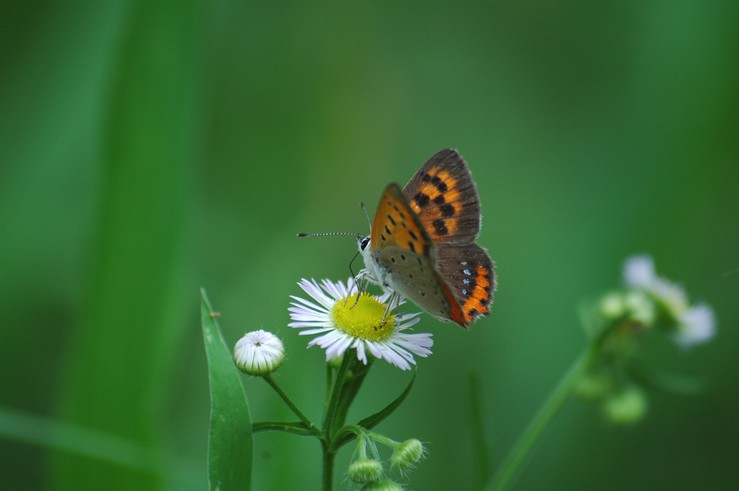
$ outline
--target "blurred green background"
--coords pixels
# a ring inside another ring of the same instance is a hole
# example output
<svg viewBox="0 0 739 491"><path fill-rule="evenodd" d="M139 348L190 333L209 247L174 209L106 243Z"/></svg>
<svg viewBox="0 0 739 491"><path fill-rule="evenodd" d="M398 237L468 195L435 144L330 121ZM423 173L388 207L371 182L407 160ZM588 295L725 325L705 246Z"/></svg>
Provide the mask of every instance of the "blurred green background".
<svg viewBox="0 0 739 491"><path fill-rule="evenodd" d="M739 319L739 5L734 1L269 2L3 1L0 17L0 394L0 487L5 490L62 489L205 489L209 399L198 313L200 285L207 289L230 344L248 329L268 328L284 338L289 356L277 379L314 420L319 420L324 387L323 353L286 326L288 301L300 277L345 278L356 246L351 238L296 239L297 231L367 231L359 201L373 207L387 182L405 182L430 155L447 145L458 148L467 159L480 189L484 218L480 240L497 262L499 285L494 314L466 332L426 317L420 327L435 334L434 356L420 362L418 381L406 404L378 429L397 440L414 437L428 442L429 458L412 475L413 490L472 489L476 473L470 422L470 373L479 375L492 464L499 461L585 342L578 320L577 306L618 285L623 258L639 251L653 254L659 272L684 283L691 295L714 306L720 328L714 342L685 353L666 341L648 342L642 355L656 366L706 380L706 390L697 398L650 392L650 414L638 425L621 429L604 422L595 406L570 401L530 460L516 489L735 489L739 478L739 392L736 324ZM254 489L318 489L320 478L319 444L284 434L256 434ZM95 429L151 447L152 455L127 467L30 442L56 440L59 430L28 418L38 416ZM378 410L401 390L410 375L377 363L354 410L357 418ZM294 419L261 380L245 380L254 420ZM350 451L347 447L337 465L339 488Z"/></svg>

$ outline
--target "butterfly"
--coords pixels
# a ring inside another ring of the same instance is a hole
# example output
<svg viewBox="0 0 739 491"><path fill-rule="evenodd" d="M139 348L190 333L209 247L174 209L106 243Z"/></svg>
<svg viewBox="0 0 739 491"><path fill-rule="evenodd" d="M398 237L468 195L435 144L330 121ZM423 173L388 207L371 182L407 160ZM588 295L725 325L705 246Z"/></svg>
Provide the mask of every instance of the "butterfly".
<svg viewBox="0 0 739 491"><path fill-rule="evenodd" d="M475 242L480 230L481 215L479 196L467 164L455 149L443 149L431 157L416 173L402 189L395 183L389 184L384 190L371 225L370 236L358 236L358 247L366 265L358 276L409 299L438 319L446 322L452 321L465 328L479 317L489 315L495 288L494 264L487 251Z"/></svg>

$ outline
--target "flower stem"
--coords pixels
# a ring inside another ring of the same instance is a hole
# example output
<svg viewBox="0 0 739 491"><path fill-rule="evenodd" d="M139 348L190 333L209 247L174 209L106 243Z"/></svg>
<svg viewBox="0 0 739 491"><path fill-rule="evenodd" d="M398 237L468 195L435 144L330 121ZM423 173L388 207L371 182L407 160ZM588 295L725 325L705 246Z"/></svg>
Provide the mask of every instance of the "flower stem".
<svg viewBox="0 0 739 491"><path fill-rule="evenodd" d="M336 453L343 443L340 438L349 408L364 380L371 365L371 360L366 366L355 357L346 352L342 363L331 386L327 388L331 393L326 406L323 423L323 437L322 441L323 449L323 491L328 491L332 490L334 460Z"/></svg>
<svg viewBox="0 0 739 491"><path fill-rule="evenodd" d="M306 417L292 401L283 390L279 387L270 374L267 374L262 376L262 377L277 393L305 426L307 430L317 437L323 440L323 433Z"/></svg>
<svg viewBox="0 0 739 491"><path fill-rule="evenodd" d="M322 442L323 452L323 457L322 486L322 491L332 491L333 487L333 479L334 461L336 453L331 448L331 444L324 441Z"/></svg>
<svg viewBox="0 0 739 491"><path fill-rule="evenodd" d="M511 450L500 465L485 489L489 491L498 491L506 489L513 484L514 479L534 446L542 436L545 430L570 396L577 382L596 354L599 346L598 342L592 342L584 352L575 360L524 431L519 437Z"/></svg>

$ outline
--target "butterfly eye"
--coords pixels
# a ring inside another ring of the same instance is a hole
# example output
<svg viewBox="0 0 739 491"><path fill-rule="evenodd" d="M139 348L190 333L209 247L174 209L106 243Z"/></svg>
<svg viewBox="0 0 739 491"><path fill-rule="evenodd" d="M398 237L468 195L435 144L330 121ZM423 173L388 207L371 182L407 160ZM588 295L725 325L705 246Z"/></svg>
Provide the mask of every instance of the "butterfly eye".
<svg viewBox="0 0 739 491"><path fill-rule="evenodd" d="M362 251L366 248L370 241L370 237L365 237L360 240L360 250L362 250Z"/></svg>

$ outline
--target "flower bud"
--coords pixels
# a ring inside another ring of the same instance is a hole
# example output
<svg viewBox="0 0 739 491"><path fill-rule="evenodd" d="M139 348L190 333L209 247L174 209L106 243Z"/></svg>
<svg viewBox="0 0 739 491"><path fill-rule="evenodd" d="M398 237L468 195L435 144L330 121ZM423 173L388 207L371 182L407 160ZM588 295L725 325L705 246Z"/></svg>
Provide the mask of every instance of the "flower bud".
<svg viewBox="0 0 739 491"><path fill-rule="evenodd" d="M612 382L611 378L602 370L596 372L594 371L584 374L577 383L575 388L577 395L584 399L593 401L602 399L606 396L611 388Z"/></svg>
<svg viewBox="0 0 739 491"><path fill-rule="evenodd" d="M655 320L655 310L653 301L647 295L643 290L633 290L626 293L623 300L625 309L628 313L630 320L639 324L644 327L648 327L652 325Z"/></svg>
<svg viewBox="0 0 739 491"><path fill-rule="evenodd" d="M394 451L391 457L391 467L402 470L411 468L423 458L425 451L422 443L416 439L410 439L401 443Z"/></svg>
<svg viewBox="0 0 739 491"><path fill-rule="evenodd" d="M343 355L339 355L332 358L327 362L329 366L330 367L336 370L337 370L341 367L344 357Z"/></svg>
<svg viewBox="0 0 739 491"><path fill-rule="evenodd" d="M381 462L375 459L361 458L351 463L347 471L348 478L354 482L363 484L379 482L383 476L383 468Z"/></svg>
<svg viewBox="0 0 739 491"><path fill-rule="evenodd" d="M626 425L636 423L644 417L647 409L647 400L641 389L635 386L630 386L621 391L614 394L604 402L603 407L604 414L608 420L616 424Z"/></svg>
<svg viewBox="0 0 739 491"><path fill-rule="evenodd" d="M386 479L373 483L367 484L360 489L363 491L402 491L403 487L399 484L393 481Z"/></svg>
<svg viewBox="0 0 739 491"><path fill-rule="evenodd" d="M236 344L234 350L234 360L237 367L243 372L252 375L265 375L277 370L284 360L285 356L284 346L280 339L272 333L262 330L257 330L245 334Z"/></svg>
<svg viewBox="0 0 739 491"><path fill-rule="evenodd" d="M624 304L621 292L613 292L606 295L600 300L599 307L600 314L607 319L620 319L624 314Z"/></svg>

